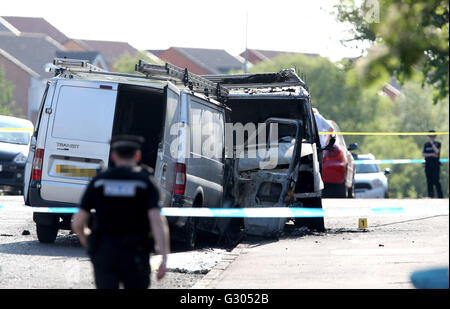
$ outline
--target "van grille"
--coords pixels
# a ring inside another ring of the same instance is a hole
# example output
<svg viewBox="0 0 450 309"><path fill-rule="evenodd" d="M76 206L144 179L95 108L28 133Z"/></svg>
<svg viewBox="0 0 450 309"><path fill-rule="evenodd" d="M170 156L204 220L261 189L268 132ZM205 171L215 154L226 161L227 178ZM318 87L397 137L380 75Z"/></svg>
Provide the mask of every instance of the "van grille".
<svg viewBox="0 0 450 309"><path fill-rule="evenodd" d="M15 178L16 174L15 172L3 171L4 172L0 172L0 179L10 179Z"/></svg>
<svg viewBox="0 0 450 309"><path fill-rule="evenodd" d="M371 185L367 183L355 183L355 189L370 189L368 190L372 189Z"/></svg>
<svg viewBox="0 0 450 309"><path fill-rule="evenodd" d="M3 162L11 162L17 155L17 153L13 154L15 153L4 153L0 152L0 165Z"/></svg>

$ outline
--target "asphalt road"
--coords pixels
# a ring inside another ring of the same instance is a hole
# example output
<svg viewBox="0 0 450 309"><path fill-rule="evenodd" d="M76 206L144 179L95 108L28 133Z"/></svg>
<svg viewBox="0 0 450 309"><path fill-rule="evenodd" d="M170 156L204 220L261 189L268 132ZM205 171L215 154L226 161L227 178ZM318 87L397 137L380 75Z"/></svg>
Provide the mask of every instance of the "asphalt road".
<svg viewBox="0 0 450 309"><path fill-rule="evenodd" d="M289 223L280 239L247 239L231 252L210 243L203 244L202 250L183 251L180 246L173 246L175 252L170 255L167 276L158 283L152 275L152 288L327 288L412 288L409 276L413 271L434 266L448 266L449 252L449 225L448 216L421 215L417 216L381 216L368 218L368 229L358 230L358 218L326 218L327 233L318 234L310 233L303 229L295 229ZM23 205L22 196L0 196L0 205L4 207L0 211L0 288L94 288L91 264L76 236L66 231L61 231L55 244L42 244L38 242L30 209ZM344 209L349 207L416 206L448 205L448 200L342 200L324 199L324 209ZM153 256L151 262L152 268L156 270L160 256Z"/></svg>
<svg viewBox="0 0 450 309"><path fill-rule="evenodd" d="M9 288L24 288L65 289L94 288L93 274L90 261L75 235L67 231L59 231L58 237L54 244L42 244L37 239L35 227L29 207L23 205L23 196L0 196L0 204L4 208L0 210L0 289ZM200 245L201 249L185 252L183 246L178 243L172 243L172 252L168 260L168 272L163 280L157 281L155 277L155 270L159 267L160 256L152 256L151 261L152 273L151 288L160 288L183 289L190 288L227 255L229 250L215 246L214 240L206 240Z"/></svg>
<svg viewBox="0 0 450 309"><path fill-rule="evenodd" d="M449 268L449 234L448 199L399 200L323 199L324 210L343 210L356 207L360 209L372 207L386 207L425 210L425 212L415 215L411 213L407 215L392 214L367 216L368 225L367 229L359 229L358 217L325 218L326 233L307 233L292 229L278 240L253 241L245 241L234 250L236 257L231 263L221 263L197 283L193 288L245 289L249 287L259 289L407 289L414 288L410 278L414 272L434 268ZM446 215L427 214L426 210L440 205L447 208Z"/></svg>

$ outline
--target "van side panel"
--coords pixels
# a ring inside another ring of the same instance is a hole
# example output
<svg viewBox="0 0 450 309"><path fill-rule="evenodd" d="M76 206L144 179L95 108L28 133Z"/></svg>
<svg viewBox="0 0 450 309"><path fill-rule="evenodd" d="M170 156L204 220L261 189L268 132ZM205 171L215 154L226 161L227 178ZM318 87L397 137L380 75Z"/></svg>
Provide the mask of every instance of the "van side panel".
<svg viewBox="0 0 450 309"><path fill-rule="evenodd" d="M79 81L62 81L57 87L50 117L45 144L41 186L41 198L49 201L69 203L79 203L80 199L89 180L95 175L96 171L108 166L109 152L109 143L111 136L117 93L117 84L101 82L96 83Z"/></svg>

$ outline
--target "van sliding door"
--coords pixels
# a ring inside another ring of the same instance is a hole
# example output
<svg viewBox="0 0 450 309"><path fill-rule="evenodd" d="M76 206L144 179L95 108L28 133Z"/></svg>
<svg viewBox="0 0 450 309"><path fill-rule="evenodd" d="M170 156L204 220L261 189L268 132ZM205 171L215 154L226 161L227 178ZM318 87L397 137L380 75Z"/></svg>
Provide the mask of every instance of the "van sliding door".
<svg viewBox="0 0 450 309"><path fill-rule="evenodd" d="M176 164L179 154L179 145L182 145L182 136L179 136L180 132L180 115L181 111L180 104L180 92L170 81L165 89L166 103L163 131L161 136L161 140L158 146L158 152L155 170L155 177L160 186L162 195L161 199L163 204L165 207L170 206L173 194L174 184L175 180Z"/></svg>

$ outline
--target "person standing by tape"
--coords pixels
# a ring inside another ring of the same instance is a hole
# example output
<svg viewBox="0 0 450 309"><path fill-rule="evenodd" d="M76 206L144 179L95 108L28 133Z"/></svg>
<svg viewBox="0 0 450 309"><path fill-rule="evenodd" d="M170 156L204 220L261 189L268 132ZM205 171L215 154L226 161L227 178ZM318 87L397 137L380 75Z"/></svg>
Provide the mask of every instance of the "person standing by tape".
<svg viewBox="0 0 450 309"><path fill-rule="evenodd" d="M142 137L123 135L111 138L111 159L115 166L97 175L89 184L84 194L78 211L74 216L72 224L73 229L79 237L81 243L87 250L93 264L96 287L100 289L118 289L121 282L125 288L147 288L150 284L150 273L149 256L154 239L159 250L162 255L162 260L157 275L158 281L164 277L166 270L167 255L169 251L169 231L167 221L161 214L158 189L154 182L149 168L137 165L141 158L141 146L144 141ZM86 232L93 208L96 212L93 216L91 232L88 236Z"/></svg>
<svg viewBox="0 0 450 309"><path fill-rule="evenodd" d="M441 142L435 141L436 135L428 135L429 141L424 144L423 152L422 154L425 158L425 172L427 180L428 196L432 199L434 196L434 185L436 188L437 194L439 198L443 198L442 190L439 178L440 178L440 156ZM431 129L429 132L433 133L436 131Z"/></svg>

